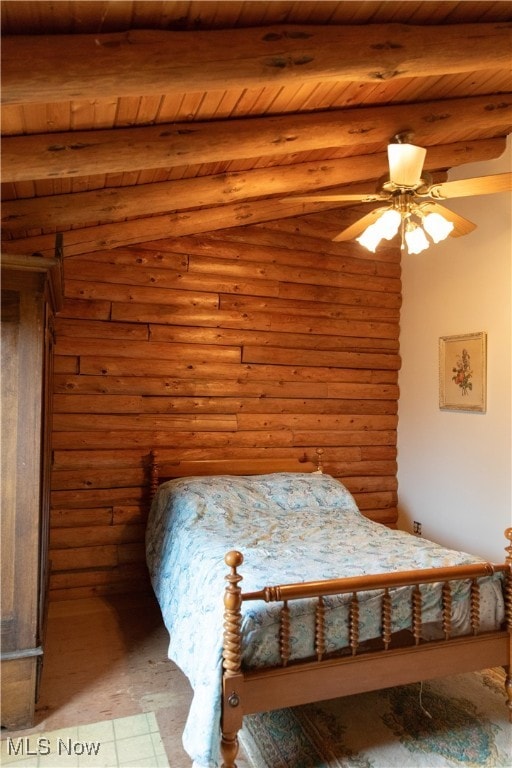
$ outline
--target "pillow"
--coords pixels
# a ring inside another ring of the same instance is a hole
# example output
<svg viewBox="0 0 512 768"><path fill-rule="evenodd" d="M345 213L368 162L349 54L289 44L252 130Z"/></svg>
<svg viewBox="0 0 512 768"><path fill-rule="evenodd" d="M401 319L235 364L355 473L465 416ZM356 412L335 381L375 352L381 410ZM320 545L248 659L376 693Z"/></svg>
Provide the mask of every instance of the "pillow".
<svg viewBox="0 0 512 768"><path fill-rule="evenodd" d="M168 485L181 496L191 494L195 499L200 498L208 505L212 504L226 508L231 508L235 505L243 505L245 509L267 509L274 506L282 510L289 510L333 508L343 510L350 509L358 511L354 499L343 484L329 475L318 473L291 473L286 472L263 475L245 476L210 476L182 478L170 481Z"/></svg>

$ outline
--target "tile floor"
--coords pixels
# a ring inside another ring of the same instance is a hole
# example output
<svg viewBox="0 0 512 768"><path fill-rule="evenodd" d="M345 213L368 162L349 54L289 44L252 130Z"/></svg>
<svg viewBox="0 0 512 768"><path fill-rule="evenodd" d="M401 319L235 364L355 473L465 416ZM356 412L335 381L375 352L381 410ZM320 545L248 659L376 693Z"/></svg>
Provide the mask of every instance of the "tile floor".
<svg viewBox="0 0 512 768"><path fill-rule="evenodd" d="M1 747L1 765L12 768L169 768L169 763L154 712L137 715L84 725L79 725L54 731L34 733L29 736L10 737L2 740Z"/></svg>
<svg viewBox="0 0 512 768"><path fill-rule="evenodd" d="M15 746L19 738L29 738L32 748L34 735L49 739L49 734L99 723L98 727L108 728L105 722L120 722L127 718L149 716L157 725L168 763L161 763L159 753L146 757L131 753L135 763L113 763L113 766L130 765L139 768L157 768L167 764L172 768L191 768L191 760L184 750L181 739L192 695L189 683L183 673L167 658L168 634L163 624L159 607L152 595L101 597L50 603L41 688L34 727L21 731L2 731L2 757L14 757L7 754L9 738ZM98 763L84 763L85 755L77 755L83 762L37 763L41 756L25 755L28 760L15 762L16 768L109 768L106 746ZM249 768L241 751L237 760L239 768ZM145 736L154 738L151 728ZM121 751L116 757L124 759L125 753ZM148 739L142 749L149 749Z"/></svg>

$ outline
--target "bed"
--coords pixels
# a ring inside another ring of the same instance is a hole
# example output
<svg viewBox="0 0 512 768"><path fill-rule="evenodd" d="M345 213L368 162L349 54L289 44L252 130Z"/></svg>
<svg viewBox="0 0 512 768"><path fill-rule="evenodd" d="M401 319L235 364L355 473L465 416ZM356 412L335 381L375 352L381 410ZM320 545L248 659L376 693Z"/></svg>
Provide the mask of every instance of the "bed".
<svg viewBox="0 0 512 768"><path fill-rule="evenodd" d="M506 667L507 704L512 722L512 679L510 673L512 643L512 527L506 531L507 555L504 564L489 564L469 554L443 548L424 539L372 522L361 514L348 490L337 480L321 471L321 462L297 461L161 462L157 452L151 452L151 506L146 535L146 556L151 579L170 638L169 656L188 677L194 693L182 740L195 768L236 768L238 737L244 715L495 666Z"/></svg>

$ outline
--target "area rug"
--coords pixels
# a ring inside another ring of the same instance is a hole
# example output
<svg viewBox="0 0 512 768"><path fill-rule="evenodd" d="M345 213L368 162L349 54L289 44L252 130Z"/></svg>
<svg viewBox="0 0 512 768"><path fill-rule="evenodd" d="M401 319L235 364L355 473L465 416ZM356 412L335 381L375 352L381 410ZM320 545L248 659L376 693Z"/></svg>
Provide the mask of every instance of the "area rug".
<svg viewBox="0 0 512 768"><path fill-rule="evenodd" d="M493 669L469 674L350 696L325 702L253 715L246 717L240 739L253 768L399 768L459 768L512 766L512 726L508 723L503 671Z"/></svg>

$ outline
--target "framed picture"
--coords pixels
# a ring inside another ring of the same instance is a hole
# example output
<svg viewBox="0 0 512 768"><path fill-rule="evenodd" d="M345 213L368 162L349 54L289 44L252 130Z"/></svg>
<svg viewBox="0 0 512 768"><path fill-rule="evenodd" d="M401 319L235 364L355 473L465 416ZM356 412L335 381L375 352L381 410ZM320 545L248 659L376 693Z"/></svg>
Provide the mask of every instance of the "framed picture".
<svg viewBox="0 0 512 768"><path fill-rule="evenodd" d="M486 333L481 332L469 334L450 336L444 336L439 339L439 407L443 410L455 410L485 412L486 408Z"/></svg>

